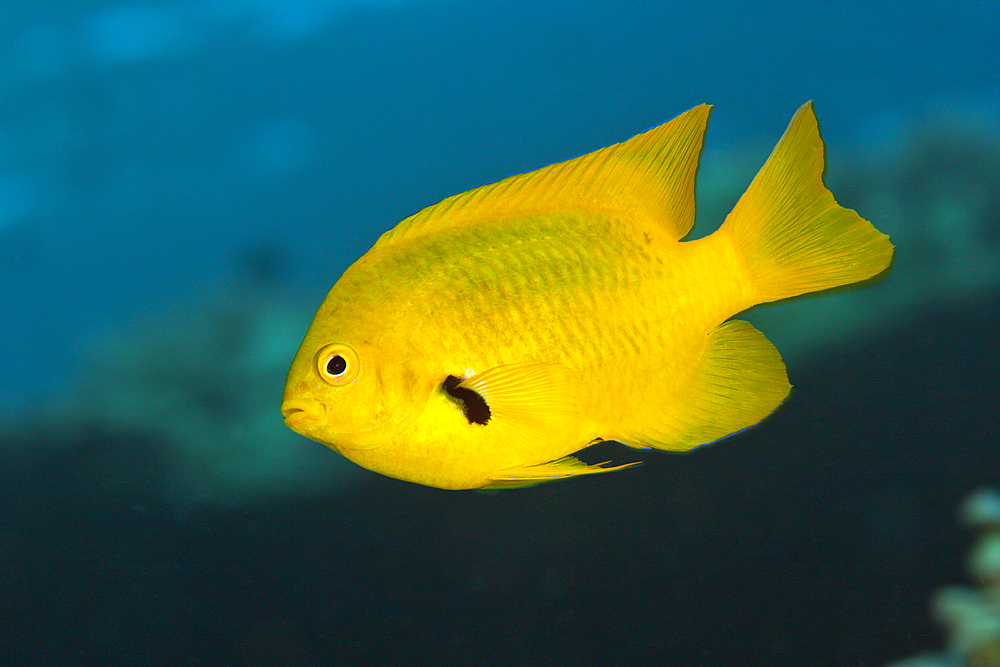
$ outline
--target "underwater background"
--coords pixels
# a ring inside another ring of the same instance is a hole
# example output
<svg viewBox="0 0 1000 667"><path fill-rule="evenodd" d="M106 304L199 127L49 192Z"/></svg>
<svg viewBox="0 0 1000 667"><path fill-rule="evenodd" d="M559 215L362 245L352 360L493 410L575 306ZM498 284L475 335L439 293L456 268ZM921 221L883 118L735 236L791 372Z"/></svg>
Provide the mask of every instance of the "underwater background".
<svg viewBox="0 0 1000 667"><path fill-rule="evenodd" d="M974 489L1000 483L1000 352L1000 4L990 0L949 2L457 2L453 0L118 0L3 3L0 36L0 324L4 348L0 386L0 665L880 665L930 651L927 664L974 664L929 610L936 589L969 581L964 558L975 537L958 520L958 506ZM425 488L375 475L285 428L278 410L286 370L317 305L343 270L400 218L458 191L623 140L700 102L715 104L699 172L697 237L717 228L802 103L813 98L829 152L828 184L839 200L892 236L897 255L891 275L872 286L761 308L750 317L785 356L794 390L780 411L758 427L686 456L633 452L607 442L585 458L645 461L638 469L491 495ZM1000 665L1000 608L994 628L976 664Z"/></svg>

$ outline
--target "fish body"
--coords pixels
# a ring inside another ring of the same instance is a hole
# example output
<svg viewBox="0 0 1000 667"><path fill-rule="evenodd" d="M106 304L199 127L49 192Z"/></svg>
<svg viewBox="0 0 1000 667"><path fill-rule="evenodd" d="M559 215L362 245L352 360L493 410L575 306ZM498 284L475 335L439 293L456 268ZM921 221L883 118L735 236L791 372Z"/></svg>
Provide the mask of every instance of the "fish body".
<svg viewBox="0 0 1000 667"><path fill-rule="evenodd" d="M798 110L781 141L720 229L706 238L682 243L695 221L694 179L710 108L700 105L630 140L453 196L404 220L384 235L340 277L321 305L290 368L281 410L288 426L376 472L413 482L449 489L519 486L617 468L586 465L570 455L594 442L612 439L633 447L686 451L752 426L774 412L791 390L779 352L750 324L729 318L753 305L868 279L890 266L893 250L888 238L852 211L839 206L823 184L824 149L811 103Z"/></svg>

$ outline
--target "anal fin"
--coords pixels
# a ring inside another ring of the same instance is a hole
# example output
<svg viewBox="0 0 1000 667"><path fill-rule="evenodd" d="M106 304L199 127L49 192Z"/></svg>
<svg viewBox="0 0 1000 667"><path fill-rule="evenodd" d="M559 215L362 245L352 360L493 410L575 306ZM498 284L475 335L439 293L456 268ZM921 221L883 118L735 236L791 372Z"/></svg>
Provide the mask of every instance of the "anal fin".
<svg viewBox="0 0 1000 667"><path fill-rule="evenodd" d="M621 441L630 446L650 447L672 451L685 451L714 442L756 425L775 411L787 396L791 388L784 363L777 349L758 331L746 321L732 320L722 324L709 334L710 342L701 363L684 395L684 400L671 407L662 423L650 424L624 436Z"/></svg>

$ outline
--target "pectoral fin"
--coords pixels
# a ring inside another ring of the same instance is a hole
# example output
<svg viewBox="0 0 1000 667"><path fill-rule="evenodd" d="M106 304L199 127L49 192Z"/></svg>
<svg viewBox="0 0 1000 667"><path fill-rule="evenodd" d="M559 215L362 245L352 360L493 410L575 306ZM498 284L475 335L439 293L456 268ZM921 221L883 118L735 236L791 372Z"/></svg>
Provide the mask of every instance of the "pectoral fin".
<svg viewBox="0 0 1000 667"><path fill-rule="evenodd" d="M498 366L473 375L460 382L453 390L457 393L471 391L481 397L486 404L491 419L520 424L525 428L547 432L560 429L579 415L578 386L573 373L565 366L555 363L524 363Z"/></svg>
<svg viewBox="0 0 1000 667"><path fill-rule="evenodd" d="M511 465L521 462L536 463L548 456L558 456L566 452L566 444L575 444L581 435L577 432L582 419L579 395L579 380L569 368L557 363L520 363L494 367L473 375L446 389L456 399L463 397L463 408L471 428L480 428L490 432L492 441L502 446Z"/></svg>
<svg viewBox="0 0 1000 667"><path fill-rule="evenodd" d="M476 374L457 383L452 380L448 392L455 397L466 396L470 425L493 430L512 454L513 460L537 460L538 453L561 443L573 443L581 418L579 399L579 381L568 367L554 363L525 363L498 366ZM566 456L549 462L511 466L498 471L483 488L506 488L528 486L575 476L613 471L636 464L607 467L607 463L589 465L572 456ZM488 421L480 418L488 413Z"/></svg>

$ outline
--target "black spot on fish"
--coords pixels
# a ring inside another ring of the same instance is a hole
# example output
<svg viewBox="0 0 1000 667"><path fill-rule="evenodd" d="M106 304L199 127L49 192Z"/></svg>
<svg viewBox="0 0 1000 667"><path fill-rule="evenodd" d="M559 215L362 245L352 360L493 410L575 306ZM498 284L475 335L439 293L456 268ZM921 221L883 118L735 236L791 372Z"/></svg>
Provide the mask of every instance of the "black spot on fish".
<svg viewBox="0 0 1000 667"><path fill-rule="evenodd" d="M464 415L470 424L486 425L491 416L491 412L484 398L473 390L458 386L463 380L450 374L443 383L443 387L447 393L461 404Z"/></svg>

